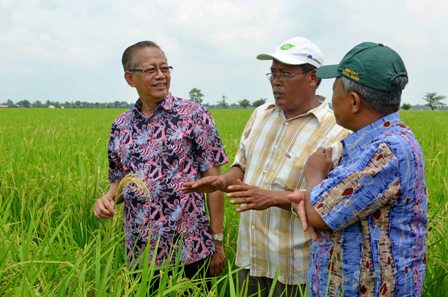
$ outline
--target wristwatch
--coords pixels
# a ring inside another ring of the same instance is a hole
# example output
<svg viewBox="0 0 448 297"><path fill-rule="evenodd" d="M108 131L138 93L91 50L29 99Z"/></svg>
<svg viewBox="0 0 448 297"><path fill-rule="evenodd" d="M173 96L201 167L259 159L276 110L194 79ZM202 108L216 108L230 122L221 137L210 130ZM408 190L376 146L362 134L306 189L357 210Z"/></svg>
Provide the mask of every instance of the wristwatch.
<svg viewBox="0 0 448 297"><path fill-rule="evenodd" d="M225 236L221 233L216 233L218 234L213 234L213 239L216 241L223 241L224 237Z"/></svg>

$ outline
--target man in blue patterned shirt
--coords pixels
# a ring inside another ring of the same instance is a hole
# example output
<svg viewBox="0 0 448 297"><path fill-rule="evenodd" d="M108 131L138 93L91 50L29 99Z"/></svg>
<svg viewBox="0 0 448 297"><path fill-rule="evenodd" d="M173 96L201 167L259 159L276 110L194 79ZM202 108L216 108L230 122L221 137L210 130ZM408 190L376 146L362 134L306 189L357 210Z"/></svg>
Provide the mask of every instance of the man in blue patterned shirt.
<svg viewBox="0 0 448 297"><path fill-rule="evenodd" d="M427 224L427 195L424 177L424 163L420 146L412 132L400 119L398 113L402 91L408 80L406 68L400 56L392 49L381 44L364 42L351 49L338 65L324 66L318 69L317 75L322 78L336 77L333 87L333 105L337 122L354 133L343 140L343 153L336 167L332 169L331 149L321 148L311 155L305 168L305 178L307 182L307 190L303 196L300 192L289 196L290 200L300 204L304 200L304 209L298 208L302 223L319 230L319 240L313 241L310 251L310 264L308 270L308 283L311 296L338 296L421 296L425 272L425 240Z"/></svg>

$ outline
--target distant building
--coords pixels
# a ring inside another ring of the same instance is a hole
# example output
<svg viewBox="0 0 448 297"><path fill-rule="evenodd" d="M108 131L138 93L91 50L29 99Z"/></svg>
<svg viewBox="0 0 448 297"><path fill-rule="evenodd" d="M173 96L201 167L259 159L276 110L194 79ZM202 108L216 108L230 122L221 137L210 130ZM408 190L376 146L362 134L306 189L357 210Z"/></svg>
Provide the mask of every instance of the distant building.
<svg viewBox="0 0 448 297"><path fill-rule="evenodd" d="M8 105L4 104L0 104L0 108L8 108Z"/></svg>

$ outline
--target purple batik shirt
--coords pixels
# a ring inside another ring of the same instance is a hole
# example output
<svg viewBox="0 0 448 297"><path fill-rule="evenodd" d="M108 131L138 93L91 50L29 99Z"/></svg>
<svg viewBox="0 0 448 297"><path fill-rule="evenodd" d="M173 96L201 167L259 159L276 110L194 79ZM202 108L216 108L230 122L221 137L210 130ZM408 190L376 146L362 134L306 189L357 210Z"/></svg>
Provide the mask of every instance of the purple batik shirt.
<svg viewBox="0 0 448 297"><path fill-rule="evenodd" d="M397 112L383 118L355 132L343 140L343 155L337 167L330 172L329 177L313 188L311 195L311 204L331 230L332 234L324 234L324 241L313 241L310 250L311 257L308 272L308 283L312 296L421 296L426 267L425 240L427 224L427 197L424 176L423 156L418 142L408 127L401 122Z"/></svg>
<svg viewBox="0 0 448 297"><path fill-rule="evenodd" d="M202 105L190 101L178 99L169 94L149 117L143 115L141 108L142 104L139 99L134 107L120 115L113 123L108 147L109 167L109 179L111 183L119 181L128 173L136 173L140 179L144 181L150 191L150 197L145 196L143 192L132 184L124 187L123 195L124 201L124 229L126 249L130 262L134 263L149 243L149 262L155 256L155 264L158 266L174 262L179 257L182 264L191 264L207 257L214 252L214 243L206 210L206 202L202 193L181 193L180 189L185 182L199 179L204 171L225 164L228 160L211 115Z"/></svg>

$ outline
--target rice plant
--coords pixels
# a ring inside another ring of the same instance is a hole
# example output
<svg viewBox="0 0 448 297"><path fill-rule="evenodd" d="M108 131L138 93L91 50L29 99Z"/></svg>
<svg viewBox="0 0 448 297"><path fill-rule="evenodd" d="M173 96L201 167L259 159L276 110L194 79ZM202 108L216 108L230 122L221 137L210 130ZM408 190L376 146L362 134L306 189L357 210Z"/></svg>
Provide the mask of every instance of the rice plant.
<svg viewBox="0 0 448 297"><path fill-rule="evenodd" d="M95 202L108 188L107 142L111 123L122 110L80 109L2 109L0 113L0 219L0 296L147 296L152 284L151 279L158 274L160 281L156 296L247 296L247 288L240 289L234 262L239 217L234 205L226 204L224 243L228 264L220 277L212 278L210 290L203 278L184 279L179 263L157 269L152 263L140 268L128 266L125 253L121 218L110 220L98 220L94 218L92 208ZM404 120L412 129L422 145L426 166L426 177L429 193L429 232L427 240L427 271L424 288L424 296L448 296L448 270L447 233L448 154L446 146L448 139L448 112L405 111L400 113ZM251 110L212 110L213 114L227 153L231 160L222 170L227 170L233 160L241 133L250 114Z"/></svg>

